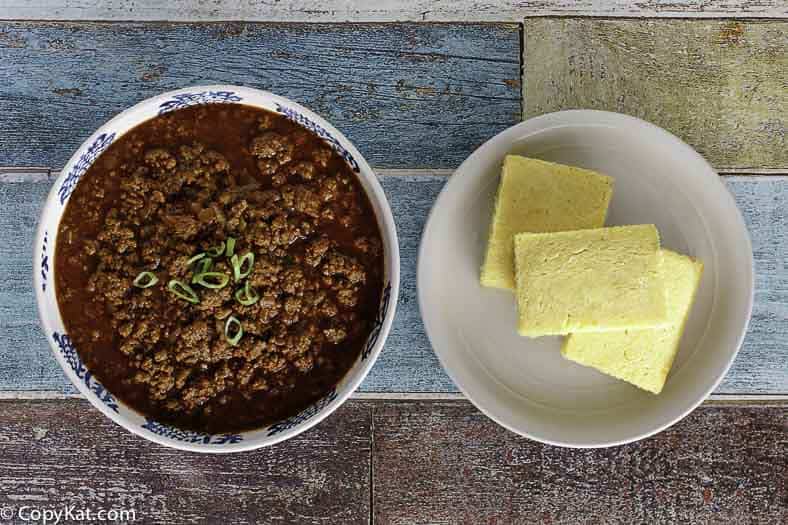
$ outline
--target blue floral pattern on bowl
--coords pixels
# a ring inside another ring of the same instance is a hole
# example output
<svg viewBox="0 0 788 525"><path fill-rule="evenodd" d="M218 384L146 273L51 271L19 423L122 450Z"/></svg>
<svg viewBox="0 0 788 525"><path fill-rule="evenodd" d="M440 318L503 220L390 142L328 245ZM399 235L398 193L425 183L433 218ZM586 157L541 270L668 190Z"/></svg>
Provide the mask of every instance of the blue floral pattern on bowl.
<svg viewBox="0 0 788 525"><path fill-rule="evenodd" d="M302 114L292 109L276 103L277 111L290 120L313 132L330 144L337 153L348 162L355 173L360 172L360 168L356 160L350 152L327 130L323 127Z"/></svg>
<svg viewBox="0 0 788 525"><path fill-rule="evenodd" d="M319 413L337 398L337 393L334 387L330 392L298 414L283 420L269 427L267 435L270 437L295 427L307 421Z"/></svg>
<svg viewBox="0 0 788 525"><path fill-rule="evenodd" d="M213 435L196 431L184 430L154 421L146 417L146 422L141 427L159 436L178 441L188 443L196 443L208 445L221 445L243 442L243 437L238 434L223 434Z"/></svg>
<svg viewBox="0 0 788 525"><path fill-rule="evenodd" d="M182 108L207 104L245 103L275 111L297 124L317 134L358 173L371 178L374 186L375 177L358 153L351 153L352 145L321 119L279 97L237 86L204 86L168 94L144 102L121 115L101 128L94 137L81 146L69 168L59 177L53 197L43 215L39 231L41 242L37 245L36 274L42 280L36 293L42 313L42 323L49 335L52 348L69 376L90 401L120 424L156 442L183 449L221 451L244 450L275 442L299 432L324 416L340 397L345 397L355 378L350 375L314 403L295 415L265 428L245 433L212 434L181 429L146 417L135 412L115 398L91 372L78 354L57 313L57 305L54 295L54 284L49 282L55 271L52 252L56 240L57 220L79 181L103 152L107 150L120 135L141 121ZM393 313L392 298L397 293L388 281L384 288L379 309L364 347L354 366L363 369L369 365L375 348L380 345L385 319ZM53 238L49 238L49 229L53 229Z"/></svg>
<svg viewBox="0 0 788 525"><path fill-rule="evenodd" d="M244 100L233 91L203 91L192 93L183 93L176 95L171 99L161 104L160 103L158 114L161 115L175 110L197 105L224 103L236 103Z"/></svg>
<svg viewBox="0 0 788 525"><path fill-rule="evenodd" d="M66 201L73 191L79 180L98 157L115 140L116 133L101 133L96 139L80 157L71 169L58 190L59 199L62 206Z"/></svg>
<svg viewBox="0 0 788 525"><path fill-rule="evenodd" d="M48 274L49 270L49 257L47 252L48 244L48 231L45 231L43 240L42 245L42 252L41 256L40 269L42 280L42 291L46 292Z"/></svg>
<svg viewBox="0 0 788 525"><path fill-rule="evenodd" d="M361 360L366 360L369 356L378 340L388 311L391 295L391 285L389 281L384 289L381 299L381 303L376 317L373 322L373 326L363 350Z"/></svg>
<svg viewBox="0 0 788 525"><path fill-rule="evenodd" d="M79 356L73 343L68 335L63 333L54 332L52 336L59 348L63 357L77 376L82 380L87 387L102 403L118 414L118 406L117 402L110 392L98 381L94 377L84 364Z"/></svg>

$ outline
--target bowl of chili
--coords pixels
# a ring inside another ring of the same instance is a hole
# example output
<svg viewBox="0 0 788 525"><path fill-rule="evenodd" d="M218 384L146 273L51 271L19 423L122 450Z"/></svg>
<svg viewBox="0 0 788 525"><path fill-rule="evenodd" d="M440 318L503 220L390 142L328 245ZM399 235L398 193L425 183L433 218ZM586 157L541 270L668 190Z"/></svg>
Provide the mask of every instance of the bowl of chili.
<svg viewBox="0 0 788 525"><path fill-rule="evenodd" d="M100 412L137 435L166 446L201 452L234 452L270 445L297 435L327 417L352 394L370 370L381 351L392 324L399 286L399 256L396 230L389 204L374 172L353 144L325 119L289 99L247 87L216 85L181 89L147 99L111 119L80 145L55 182L42 210L34 246L34 283L41 325L56 358L71 382Z"/></svg>

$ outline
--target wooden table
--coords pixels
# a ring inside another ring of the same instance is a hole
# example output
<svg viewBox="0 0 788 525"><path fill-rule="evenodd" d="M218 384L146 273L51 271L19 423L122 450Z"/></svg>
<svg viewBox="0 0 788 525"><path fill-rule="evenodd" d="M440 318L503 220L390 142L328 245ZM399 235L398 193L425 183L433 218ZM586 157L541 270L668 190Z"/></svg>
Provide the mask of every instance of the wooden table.
<svg viewBox="0 0 788 525"><path fill-rule="evenodd" d="M788 151L785 138L788 104L788 9L784 0L626 1L379 0L171 1L0 0L0 103L0 492L0 523L22 523L19 507L133 509L138 523L202 522L255 523L788 523ZM353 399L315 429L270 449L228 456L195 455L158 447L115 426L80 398L59 369L38 326L31 284L31 241L39 209L52 180L76 147L105 120L133 103L163 91L200 83L236 83L275 91L310 106L343 130L378 171L396 216L402 251L402 289L395 325L378 363ZM717 168L741 208L752 237L756 269L754 314L745 343L732 369L709 401L673 428L640 443L603 450L571 450L539 445L501 429L465 401L440 367L424 333L416 305L415 254L426 215L452 169L487 138L522 119L550 111L576 107L608 109L640 116L672 131L694 146Z"/></svg>

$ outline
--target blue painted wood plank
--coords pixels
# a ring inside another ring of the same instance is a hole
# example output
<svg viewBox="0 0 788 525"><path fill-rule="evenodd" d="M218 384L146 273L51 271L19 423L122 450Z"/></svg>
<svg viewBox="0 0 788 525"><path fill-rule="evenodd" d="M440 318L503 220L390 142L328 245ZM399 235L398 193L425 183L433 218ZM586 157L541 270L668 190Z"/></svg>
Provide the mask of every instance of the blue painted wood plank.
<svg viewBox="0 0 788 525"><path fill-rule="evenodd" d="M719 392L734 393L744 389L753 393L788 393L788 177L734 177L727 179L727 184L744 216L751 237L755 267L755 292L753 312L748 332L739 355L719 388Z"/></svg>
<svg viewBox="0 0 788 525"><path fill-rule="evenodd" d="M117 23L0 23L0 28L0 166L63 166L75 149L102 123L136 102L168 90L197 84L214 83L240 84L269 90L304 104L327 118L353 141L371 164L380 167L455 167L483 141L521 119L519 83L519 26L515 24L367 24L339 25L211 23L207 24Z"/></svg>
<svg viewBox="0 0 788 525"><path fill-rule="evenodd" d="M716 392L720 394L788 394L788 249L788 177L744 177L725 178L743 213L752 237L756 268L756 289L753 319L743 347L731 370ZM32 239L39 208L50 186L49 181L0 183L0 274L3 278L0 296L0 391L27 390L45 390L71 393L76 392L63 376L39 330L31 285L32 263ZM378 362L360 389L365 392L457 392L456 388L441 368L425 334L418 310L415 277L417 248L426 217L446 179L438 176L383 176L383 184L393 209L399 232L402 264L402 285L396 319L386 346Z"/></svg>

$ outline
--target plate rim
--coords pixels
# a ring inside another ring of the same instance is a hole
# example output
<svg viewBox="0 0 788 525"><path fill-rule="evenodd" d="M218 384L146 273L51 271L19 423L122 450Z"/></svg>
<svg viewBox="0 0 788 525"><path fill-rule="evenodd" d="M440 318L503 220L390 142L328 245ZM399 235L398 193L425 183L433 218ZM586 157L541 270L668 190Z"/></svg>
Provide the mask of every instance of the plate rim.
<svg viewBox="0 0 788 525"><path fill-rule="evenodd" d="M587 109L572 109L543 114L525 120L501 131L481 144L454 170L442 188L429 212L422 232L417 255L416 285L419 313L431 346L443 369L465 398L486 416L511 432L544 444L570 448L590 449L612 447L637 442L664 431L686 417L702 404L719 385L727 374L740 351L751 321L754 303L755 269L751 237L743 216L731 193L717 172L703 156L677 136L663 128L637 117L615 112ZM471 395L468 386L459 381L457 375L447 364L448 353L444 355L445 350L439 350L434 341L434 329L430 327L434 321L426 312L423 283L426 279L425 242L438 210L453 188L463 176L463 170L478 156L503 136L515 133L517 129L526 128L530 129L526 136L562 125L612 125L619 128L627 125L645 128L663 136L672 148L676 148L704 163L709 171L716 174L715 184L723 191L736 213L732 218L743 237L747 268L742 277L746 277L747 300L745 321L740 329L733 349L717 376L699 396L667 421L637 434L616 440L598 441L571 441L554 439L515 428L496 414L494 410Z"/></svg>

